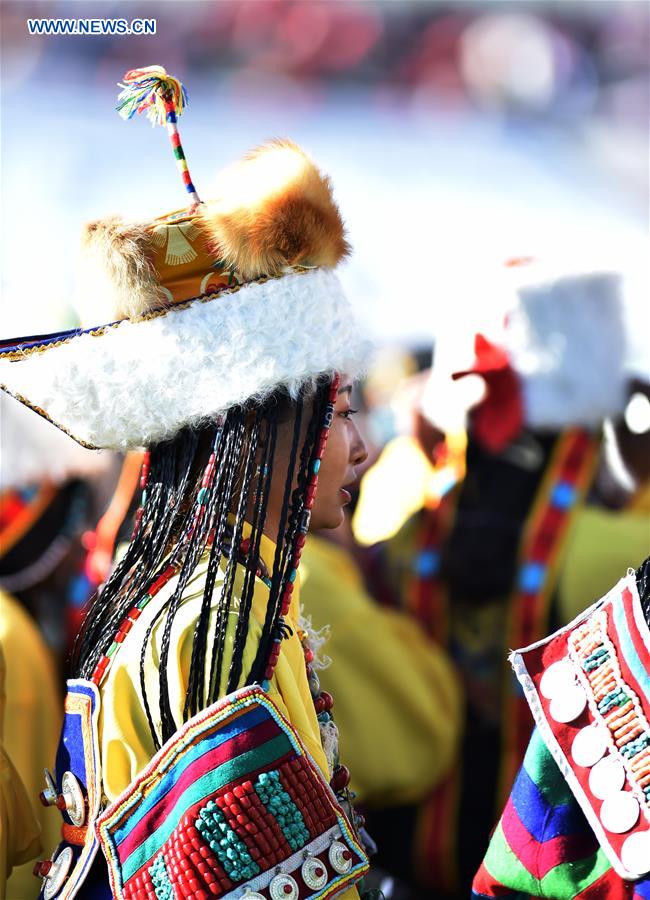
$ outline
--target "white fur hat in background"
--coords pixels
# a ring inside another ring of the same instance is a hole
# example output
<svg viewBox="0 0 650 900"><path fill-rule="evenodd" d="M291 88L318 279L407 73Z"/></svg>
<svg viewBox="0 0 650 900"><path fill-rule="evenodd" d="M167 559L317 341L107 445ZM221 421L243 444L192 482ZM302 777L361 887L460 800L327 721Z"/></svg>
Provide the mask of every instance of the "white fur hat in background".
<svg viewBox="0 0 650 900"><path fill-rule="evenodd" d="M536 429L555 430L574 425L599 426L605 419L623 413L626 400L626 366L627 346L624 318L623 280L620 273L609 271L558 271L537 262L513 269L514 302L507 314L503 345L522 384L525 418L528 425Z"/></svg>
<svg viewBox="0 0 650 900"><path fill-rule="evenodd" d="M453 372L473 370L474 336L479 331L506 353L510 367L518 378L523 406L523 425L540 430L554 431L573 426L598 427L608 418L622 414L626 401L628 338L625 325L623 279L619 272L546 264L525 260L515 266L507 267L488 293L486 306L491 309L491 318L451 334L443 334L437 339L431 378L425 392L422 408L426 416L442 430L453 431L464 425L470 411L486 398L486 384L479 375L452 381Z"/></svg>

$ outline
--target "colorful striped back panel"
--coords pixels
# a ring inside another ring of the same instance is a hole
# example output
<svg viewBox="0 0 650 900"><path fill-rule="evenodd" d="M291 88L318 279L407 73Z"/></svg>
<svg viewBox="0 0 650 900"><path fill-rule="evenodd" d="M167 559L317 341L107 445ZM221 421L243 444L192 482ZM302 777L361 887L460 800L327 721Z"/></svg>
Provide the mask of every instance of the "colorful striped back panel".
<svg viewBox="0 0 650 900"><path fill-rule="evenodd" d="M537 726L501 819L493 835L488 852L474 882L475 897L522 896L564 898L650 898L650 634L640 603L632 572L600 601L550 638L513 654L512 661Z"/></svg>

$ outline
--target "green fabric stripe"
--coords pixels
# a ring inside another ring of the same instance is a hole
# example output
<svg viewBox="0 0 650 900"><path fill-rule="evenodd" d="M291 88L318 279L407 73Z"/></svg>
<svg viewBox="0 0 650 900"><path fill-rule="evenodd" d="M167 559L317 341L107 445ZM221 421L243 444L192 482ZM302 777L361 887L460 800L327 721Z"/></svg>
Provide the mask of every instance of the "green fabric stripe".
<svg viewBox="0 0 650 900"><path fill-rule="evenodd" d="M598 880L611 865L601 848L594 854L584 859L561 864L549 871L541 881L533 876L521 862L506 840L500 821L491 840L484 862L485 868L495 880L513 890L555 900L570 900Z"/></svg>
<svg viewBox="0 0 650 900"><path fill-rule="evenodd" d="M540 884L523 865L506 840L500 820L490 842L483 864L491 876L497 881L515 890L540 896Z"/></svg>
<svg viewBox="0 0 650 900"><path fill-rule="evenodd" d="M185 155L183 149L179 146L174 148L173 147L173 151L176 159L185 159Z"/></svg>
<svg viewBox="0 0 650 900"><path fill-rule="evenodd" d="M541 736L540 731L536 728L533 732L524 760L523 765L527 773L549 804L553 806L563 805L575 802L571 791L566 781L561 775L554 759ZM549 766L553 771L554 777L549 777Z"/></svg>
<svg viewBox="0 0 650 900"><path fill-rule="evenodd" d="M123 863L123 878L125 882L157 853L174 830L189 807L199 802L224 786L250 772L275 762L292 748L286 736L283 732L260 747L246 752L208 772L191 785L180 797L161 826L148 837Z"/></svg>
<svg viewBox="0 0 650 900"><path fill-rule="evenodd" d="M599 848L597 852L591 856L583 859L565 863L557 866L548 872L541 881L543 896L560 900L572 900L575 895L589 887L603 875L610 868L610 864L603 850Z"/></svg>

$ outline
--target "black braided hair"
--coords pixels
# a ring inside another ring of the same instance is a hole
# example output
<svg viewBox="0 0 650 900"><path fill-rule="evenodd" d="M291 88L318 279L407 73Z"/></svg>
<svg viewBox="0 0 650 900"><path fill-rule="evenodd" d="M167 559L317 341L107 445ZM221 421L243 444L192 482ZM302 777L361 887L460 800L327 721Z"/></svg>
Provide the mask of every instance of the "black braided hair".
<svg viewBox="0 0 650 900"><path fill-rule="evenodd" d="M175 589L148 627L140 658L140 680L146 714L156 749L180 727L172 712L168 670L173 623L188 583L201 559L209 553L202 602L194 629L190 669L183 711L184 721L219 698L220 694L263 679L271 643L281 627L282 595L289 576L295 543L305 523L305 502L311 467L328 403L330 379L324 376L292 401L285 391L278 391L263 403L233 407L219 420L194 429L185 428L171 440L150 447L149 476L139 526L118 565L90 609L75 647L74 670L79 677L90 678L99 659L105 654L121 621L173 559L179 568ZM261 545L273 472L286 475L265 619L250 673L242 671ZM159 727L155 723L147 690L145 659L151 631L164 615L159 664ZM238 566L243 575L241 596L237 598L237 617L230 666L224 683L223 670L229 617L233 606L233 592ZM288 421L293 432L288 460L277 455L278 427ZM206 494L200 486L211 452L214 456L212 483ZM244 523L248 516L250 550L242 560L239 553ZM212 602L219 571L223 573L218 599ZM197 508L203 511L197 523Z"/></svg>
<svg viewBox="0 0 650 900"><path fill-rule="evenodd" d="M636 571L636 582L641 604L646 622L650 628L650 557L648 557L639 567Z"/></svg>

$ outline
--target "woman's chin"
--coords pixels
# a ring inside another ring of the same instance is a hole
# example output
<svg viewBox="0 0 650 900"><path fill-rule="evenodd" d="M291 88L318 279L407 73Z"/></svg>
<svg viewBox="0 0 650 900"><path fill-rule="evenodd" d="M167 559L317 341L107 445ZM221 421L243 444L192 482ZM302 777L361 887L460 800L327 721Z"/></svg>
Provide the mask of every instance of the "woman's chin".
<svg viewBox="0 0 650 900"><path fill-rule="evenodd" d="M315 505L312 514L310 526L310 530L331 529L338 528L342 523L344 519L344 512L343 505L328 505L328 509L317 509Z"/></svg>

